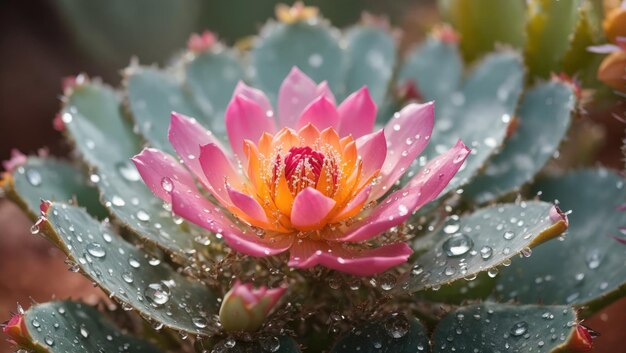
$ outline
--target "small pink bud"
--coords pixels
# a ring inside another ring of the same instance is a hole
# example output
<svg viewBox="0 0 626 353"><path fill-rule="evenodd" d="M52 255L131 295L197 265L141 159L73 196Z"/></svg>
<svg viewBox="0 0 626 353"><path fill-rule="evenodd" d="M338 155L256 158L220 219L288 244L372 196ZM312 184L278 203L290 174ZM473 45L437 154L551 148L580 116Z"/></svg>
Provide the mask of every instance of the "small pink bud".
<svg viewBox="0 0 626 353"><path fill-rule="evenodd" d="M422 100L423 98L421 93L419 90L415 81L411 79L407 80L397 88L397 94L402 101Z"/></svg>
<svg viewBox="0 0 626 353"><path fill-rule="evenodd" d="M2 162L2 165L4 169L8 172L12 172L19 166L27 162L27 156L22 153L18 150L16 149L12 149L11 152L11 158L8 160Z"/></svg>
<svg viewBox="0 0 626 353"><path fill-rule="evenodd" d="M59 114L56 114L53 120L53 126L54 130L61 132L65 130L65 123L63 122L61 113L57 113Z"/></svg>
<svg viewBox="0 0 626 353"><path fill-rule="evenodd" d="M591 350L593 346L593 338L599 335L596 332L581 324L578 324L575 331L568 341L567 348L572 352L587 352Z"/></svg>
<svg viewBox="0 0 626 353"><path fill-rule="evenodd" d="M217 36L213 32L207 31L202 32L204 33L199 34L193 33L190 37L188 41L188 49L195 53L200 53L208 50L214 46L217 42Z"/></svg>
<svg viewBox="0 0 626 353"><path fill-rule="evenodd" d="M24 318L24 314L18 313L11 317L11 318L3 329L3 333L9 337L8 341L12 344L25 347L29 345L29 336L27 330L26 324Z"/></svg>
<svg viewBox="0 0 626 353"><path fill-rule="evenodd" d="M231 289L224 297L220 310L219 315L222 326L225 331L246 331L250 332L257 331L262 325L269 313L281 297L286 289L281 287L279 288L269 289L264 286L256 289L249 283L245 284L237 281Z"/></svg>
<svg viewBox="0 0 626 353"><path fill-rule="evenodd" d="M449 24L444 24L439 26L435 27L432 33L434 37L440 40L445 43L453 44L459 42L460 36Z"/></svg>

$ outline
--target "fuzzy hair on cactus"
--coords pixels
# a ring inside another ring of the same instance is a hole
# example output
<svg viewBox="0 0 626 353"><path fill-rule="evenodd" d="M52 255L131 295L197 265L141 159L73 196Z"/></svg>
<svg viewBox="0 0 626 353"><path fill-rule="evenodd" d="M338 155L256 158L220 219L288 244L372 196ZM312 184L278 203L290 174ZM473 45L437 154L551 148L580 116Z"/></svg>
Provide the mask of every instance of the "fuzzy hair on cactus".
<svg viewBox="0 0 626 353"><path fill-rule="evenodd" d="M123 72L123 84L117 89L84 75L65 82L61 111L54 123L75 149L75 161L13 153L0 182L3 192L35 221L31 232L47 239L65 253L71 268L93 281L112 301L103 311L72 300L35 304L8 320L3 330L18 347L35 352L408 352L544 352L591 350L593 332L581 322L622 295L626 277L623 260L626 249L615 237L625 224L623 177L608 169L559 170L545 167L555 158L577 111L579 87L564 74L545 80L527 80L529 57L511 47L472 57L474 64L466 65L461 54L470 35L444 25L403 55L389 26L371 16L343 31L333 27L316 9L299 4L280 7L247 49L229 48L211 31L193 35L170 67L141 66L136 60Z"/></svg>

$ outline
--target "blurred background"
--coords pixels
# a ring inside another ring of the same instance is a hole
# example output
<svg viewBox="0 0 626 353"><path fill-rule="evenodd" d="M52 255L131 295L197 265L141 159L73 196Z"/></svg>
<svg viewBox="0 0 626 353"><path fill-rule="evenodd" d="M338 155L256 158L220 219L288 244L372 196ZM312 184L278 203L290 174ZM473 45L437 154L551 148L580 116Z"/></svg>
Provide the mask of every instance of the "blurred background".
<svg viewBox="0 0 626 353"><path fill-rule="evenodd" d="M275 0L240 0L218 1L183 0L118 0L96 1L68 0L2 0L0 6L0 160L8 160L12 147L30 155L45 146L54 155L63 156L70 152L60 133L52 129L52 119L60 108L61 78L84 72L93 77L100 77L110 85L118 85L121 78L120 70L127 66L133 56L141 58L141 64L166 64L173 55L184 48L190 34L208 29L217 33L224 42L232 45L240 38L255 34L267 19L274 17ZM30 301L46 301L53 297L64 298L79 293L85 301L96 301L100 295L83 276L68 272L63 255L44 240L30 235L30 221L17 207L0 198L0 318L8 318L18 301L28 305ZM440 19L436 1L396 0L392 1L370 0L313 0L305 2L320 8L322 14L338 27L344 27L359 20L363 11L387 16L392 24L404 30L403 47L408 47L426 34ZM581 133L594 137L596 153L585 164L600 164L623 169L620 149L624 125L612 117L618 109L624 109L623 103L601 104L589 112L593 125L583 125ZM626 352L626 345L621 343L623 329L617 329L616 324L626 328L626 302L622 301L612 305L587 324L602 334L593 352ZM10 352L9 346L1 342L0 352Z"/></svg>

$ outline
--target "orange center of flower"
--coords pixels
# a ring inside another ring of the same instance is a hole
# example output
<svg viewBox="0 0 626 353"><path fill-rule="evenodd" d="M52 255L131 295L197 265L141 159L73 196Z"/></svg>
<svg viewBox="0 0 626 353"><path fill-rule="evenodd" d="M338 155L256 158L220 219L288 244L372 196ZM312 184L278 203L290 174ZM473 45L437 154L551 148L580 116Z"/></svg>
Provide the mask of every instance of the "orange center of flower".
<svg viewBox="0 0 626 353"><path fill-rule="evenodd" d="M357 203L351 202L355 195L370 183L377 176L378 171L369 175L362 175L362 162L357 153L356 143L350 135L341 139L334 129L328 128L320 132L315 126L309 124L297 131L289 128L284 128L274 135L265 133L256 144L250 140L245 141L246 162L243 167L248 181L241 186L241 191L254 197L263 208L267 217L267 222L260 222L247 216L238 210L231 210L238 217L255 226L264 230L286 233L302 230L292 224L291 217L294 200L300 192L307 188L313 188L334 201L335 205L326 218L318 224L304 230L318 232L328 225L342 222L356 215L362 210L366 200Z"/></svg>

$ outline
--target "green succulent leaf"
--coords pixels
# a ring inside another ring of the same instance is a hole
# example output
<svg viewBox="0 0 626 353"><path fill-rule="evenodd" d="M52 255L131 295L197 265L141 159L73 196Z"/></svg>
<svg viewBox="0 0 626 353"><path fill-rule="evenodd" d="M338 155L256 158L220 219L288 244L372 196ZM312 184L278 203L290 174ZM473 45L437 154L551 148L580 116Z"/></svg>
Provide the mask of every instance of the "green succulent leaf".
<svg viewBox="0 0 626 353"><path fill-rule="evenodd" d="M508 44L516 48L521 47L525 40L524 28L526 21L526 5L524 0L497 1L489 0L439 0L439 7L446 20L450 21L461 36L461 48L466 59L473 60L486 53L493 51L497 44Z"/></svg>
<svg viewBox="0 0 626 353"><path fill-rule="evenodd" d="M560 66L565 55L570 47L570 41L575 30L578 19L580 1L531 0L528 4L527 42L525 52L526 62L532 74L545 77L551 73L560 71Z"/></svg>
<svg viewBox="0 0 626 353"><path fill-rule="evenodd" d="M521 93L523 82L523 69L521 61L518 55L507 52L490 55L478 64L465 81L462 88L450 96L450 100L443 104L436 105L435 126L428 146L422 156L412 164L411 170L405 176L410 177L429 160L446 151L460 139L472 149L472 151L465 164L447 186L442 195L467 183L472 178L504 141L509 121L513 117L518 99Z"/></svg>
<svg viewBox="0 0 626 353"><path fill-rule="evenodd" d="M346 64L347 68L345 86L345 91L349 93L357 90L366 85L370 92L372 99L380 106L384 101L395 65L396 55L396 44L390 32L383 29L372 26L363 25L355 27L347 33L347 43Z"/></svg>
<svg viewBox="0 0 626 353"><path fill-rule="evenodd" d="M102 219L106 217L107 213L106 209L100 204L98 192L92 185L88 184L86 176L80 169L66 162L50 158L43 158L30 156L25 163L12 172L10 181L5 188L7 195L27 212L33 219L40 216L40 205L42 199L66 202L75 198L81 206L86 207L89 213L95 217Z"/></svg>
<svg viewBox="0 0 626 353"><path fill-rule="evenodd" d="M373 353L409 353L424 352L426 353L430 351L428 334L426 330L418 320L414 318L409 319L403 315L399 314L395 314L372 323L359 327L355 327L353 330L341 337L332 350L331 353L350 353L354 352Z"/></svg>
<svg viewBox="0 0 626 353"><path fill-rule="evenodd" d="M30 340L37 352L62 353L101 352L158 353L159 349L149 343L134 337L125 335L95 309L85 304L68 301L60 301L34 305L26 312L24 317Z"/></svg>
<svg viewBox="0 0 626 353"><path fill-rule="evenodd" d="M147 141L154 147L169 153L175 153L168 139L168 131L171 113L173 111L193 117L205 126L210 126L211 122L209 118L202 114L200 108L196 105L192 96L171 73L150 67L132 67L127 70L126 84L128 108L136 124L136 128Z"/></svg>
<svg viewBox="0 0 626 353"><path fill-rule="evenodd" d="M228 338L217 343L212 352L244 353L261 352L292 353L299 353L300 351L298 344L293 338L286 336L279 337L273 336L262 336L257 341L251 342L236 341L232 338Z"/></svg>
<svg viewBox="0 0 626 353"><path fill-rule="evenodd" d="M485 202L519 189L523 185L531 180L542 169L545 164L555 153L569 128L576 98L570 85L560 82L549 82L537 86L525 93L517 118L519 125L512 136L508 139L501 152L490 161L484 173L478 176L465 190L464 195L474 199L479 202Z"/></svg>
<svg viewBox="0 0 626 353"><path fill-rule="evenodd" d="M571 222L568 232L563 241L552 241L537 249L528 261L516 261L508 268L504 270L498 282L496 294L504 300L515 299L523 303L572 304L585 308L580 314L587 316L626 294L626 269L624 265L626 254L626 246L612 237L623 237L622 228L626 223L626 212L619 210L619 206L624 203L626 192L623 187L623 179L618 175L603 169L572 172L560 177L547 178L534 185L534 190L542 193L542 198L548 200L558 200L562 208L572 210Z"/></svg>
<svg viewBox="0 0 626 353"><path fill-rule="evenodd" d="M493 276L497 275L497 266L510 264L511 258L521 253L528 253L531 248L562 233L568 227L562 216L557 216L556 210L552 204L532 201L515 204L496 205L482 209L459 219L451 218L425 238L419 238L413 245L414 249L428 249L412 262L412 269L408 271L400 282L402 290L419 291L432 288L437 289L442 286L464 278L472 280L483 272L487 272Z"/></svg>
<svg viewBox="0 0 626 353"><path fill-rule="evenodd" d="M140 237L169 251L181 254L194 247L193 238L176 223L170 213L163 209L162 204L143 183L137 170L129 159L141 150L141 142L137 136L133 134L131 123L121 115L120 98L113 90L103 85L92 83L77 87L67 100L63 113L67 132L88 166L93 169L99 179L97 186L101 193L101 199L114 217Z"/></svg>
<svg viewBox="0 0 626 353"><path fill-rule="evenodd" d="M459 52L457 44L446 42L431 36L421 45L413 49L405 59L398 75L398 83L402 86L410 81L414 82L418 90L426 102L433 100L442 105L448 103L452 95L459 87L461 83L463 74L463 62Z"/></svg>
<svg viewBox="0 0 626 353"><path fill-rule="evenodd" d="M211 122L207 122L213 133L220 135L225 133L224 124L224 113L231 98L238 81L243 80L244 76L244 70L238 60L237 56L232 52L222 48L217 49L198 54L185 65L185 82L189 87L197 105L202 111L204 116L213 118Z"/></svg>
<svg viewBox="0 0 626 353"><path fill-rule="evenodd" d="M575 332L576 326L576 314L573 308L565 306L515 305L488 303L464 307L444 317L435 330L433 337L433 352L506 352L550 352L563 348Z"/></svg>
<svg viewBox="0 0 626 353"><path fill-rule="evenodd" d="M42 229L49 238L54 240L71 261L87 276L102 288L111 297L122 303L124 307L135 309L146 319L153 320L173 329L203 335L209 334L214 329L209 323L208 317L217 312L219 304L216 295L206 286L182 275L156 257L148 254L122 238L106 223L100 224L83 210L77 207L63 204L52 203L47 212L47 222L43 223Z"/></svg>
<svg viewBox="0 0 626 353"><path fill-rule="evenodd" d="M341 88L344 75L342 52L338 42L339 34L325 24L321 23L317 19L312 21L302 21L291 24L277 23L272 22L265 26L256 40L252 52L252 65L256 85L275 101L281 83L293 66L296 66L316 82L327 81L334 93L342 92Z"/></svg>

